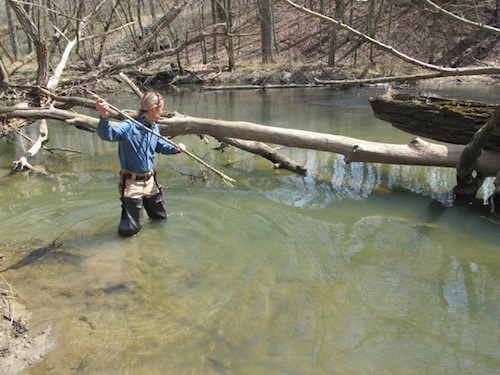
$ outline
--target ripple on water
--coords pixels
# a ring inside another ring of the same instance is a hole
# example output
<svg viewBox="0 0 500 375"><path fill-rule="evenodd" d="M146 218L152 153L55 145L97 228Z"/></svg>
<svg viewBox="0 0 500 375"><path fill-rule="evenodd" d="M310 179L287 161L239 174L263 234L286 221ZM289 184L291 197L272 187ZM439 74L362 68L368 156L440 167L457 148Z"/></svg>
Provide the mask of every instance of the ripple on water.
<svg viewBox="0 0 500 375"><path fill-rule="evenodd" d="M498 309L489 302L497 300L498 290L491 287L494 276L480 262L468 263L448 256L449 249L431 236L440 227L423 227L405 219L360 211L337 217L339 207L325 208L323 212L296 207L258 194L214 189L204 193L173 191L166 198L171 214L168 223L147 223L140 235L124 240L114 234L115 218L105 219L110 212L99 212L94 222L109 220L109 228L100 228L101 234L66 243L70 250L82 255L81 261L70 264L51 264L33 274L30 281L39 293L34 305L44 306L36 315L58 328L62 343L47 356L43 366L56 369L79 368L86 372L183 373L187 372L214 373L222 371L238 373L322 373L334 368L341 372L424 372L431 367L445 374L459 369L492 368L498 360L494 345ZM90 212L82 207L76 215L90 220ZM466 353L466 363L457 364L455 357ZM473 280L473 288L462 288L467 279Z"/></svg>

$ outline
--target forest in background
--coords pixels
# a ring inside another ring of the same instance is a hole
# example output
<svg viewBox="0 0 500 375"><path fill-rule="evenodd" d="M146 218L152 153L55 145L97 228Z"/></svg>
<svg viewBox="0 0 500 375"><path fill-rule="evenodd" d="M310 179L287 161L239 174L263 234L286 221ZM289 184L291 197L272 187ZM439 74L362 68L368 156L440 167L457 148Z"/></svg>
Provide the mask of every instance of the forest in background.
<svg viewBox="0 0 500 375"><path fill-rule="evenodd" d="M84 80L93 81L129 69L154 73L174 67L179 70L238 73L266 69L320 68L317 76L324 79L360 78L414 73L419 67L402 61L385 50L343 28L299 11L283 0L142 0L76 1L62 0L28 1L6 0L2 3L0 45L3 82L33 82L34 72L38 69L37 84L44 85L61 59L68 44L74 41L75 46L68 59L68 64L62 76L63 85L70 87ZM498 66L500 53L498 33L488 31L478 25L500 26L499 14L500 0L459 0L430 2L470 23L458 20L430 5L428 0L308 0L295 3L336 20L383 44L425 63L443 67ZM47 62L44 71L40 60L42 50Z"/></svg>

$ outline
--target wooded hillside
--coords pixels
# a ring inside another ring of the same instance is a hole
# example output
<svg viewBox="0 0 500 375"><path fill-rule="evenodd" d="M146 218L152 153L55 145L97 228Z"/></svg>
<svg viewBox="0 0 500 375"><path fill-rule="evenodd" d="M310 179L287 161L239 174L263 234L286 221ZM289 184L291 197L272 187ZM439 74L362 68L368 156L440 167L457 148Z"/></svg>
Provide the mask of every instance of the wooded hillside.
<svg viewBox="0 0 500 375"><path fill-rule="evenodd" d="M289 73L266 78L280 83L313 81L313 77L302 73L315 66L314 79L341 79L403 74L416 71L415 65L404 63L386 51L347 30L299 11L283 0L217 1L199 0L75 1L60 0L47 2L46 6L38 6L36 1L7 0L0 5L1 34L0 38L2 78L11 82L34 72L37 61L33 53L46 48L49 61L46 71L54 70L68 42L75 39L76 49L69 57L70 64L62 78L92 71L94 76L131 68L143 70L147 73L170 70L170 63L193 72L205 71L217 73L229 70L239 72L282 67ZM482 25L500 26L499 16L500 0L459 0L430 2L470 23L454 18L431 6L427 0L401 0L395 1L373 0L294 1L294 3L342 22L367 36L423 62L439 66L452 67L499 65L499 34L477 26ZM258 83L258 74L247 78ZM218 80L214 74L208 78L212 81ZM38 43L34 38L43 39L43 43ZM20 22L20 17L32 22ZM173 79L167 75L161 81Z"/></svg>

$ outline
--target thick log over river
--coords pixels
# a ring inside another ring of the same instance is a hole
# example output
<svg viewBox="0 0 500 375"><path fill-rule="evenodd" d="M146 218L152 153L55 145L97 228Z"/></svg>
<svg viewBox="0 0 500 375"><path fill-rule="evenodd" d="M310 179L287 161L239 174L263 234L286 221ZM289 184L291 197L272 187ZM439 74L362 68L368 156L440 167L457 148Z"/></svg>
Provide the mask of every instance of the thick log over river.
<svg viewBox="0 0 500 375"><path fill-rule="evenodd" d="M182 155L157 158L158 179L165 187L165 198L170 214L168 223L147 223L136 237L124 241L115 233L120 209L117 186L118 168L116 145L102 142L95 134L49 120L49 148L71 148L82 153L43 150L32 159L32 164L44 168L44 173L13 173L11 164L16 146L7 138L0 139L0 239L4 255L2 276L23 296L30 313L30 334L47 334L47 352L27 372L31 374L89 373L312 374L414 373L465 374L493 374L500 366L498 347L500 312L500 227L475 206L455 206L450 193L456 182L455 168L358 163L347 164L340 154L278 146L278 150L309 169L307 177L274 168L266 159L229 147L220 154L211 149L220 145L211 139L206 144L193 134L174 138L238 181L233 189ZM251 122L273 126L335 134L377 142L405 144L413 137L374 117L367 98L383 94L383 89L311 89L202 92L164 88L166 109L199 117ZM500 87L435 86L417 88L443 96L491 101L500 97ZM119 107L135 109L136 97L108 98ZM476 196L481 207L494 187L489 178Z"/></svg>

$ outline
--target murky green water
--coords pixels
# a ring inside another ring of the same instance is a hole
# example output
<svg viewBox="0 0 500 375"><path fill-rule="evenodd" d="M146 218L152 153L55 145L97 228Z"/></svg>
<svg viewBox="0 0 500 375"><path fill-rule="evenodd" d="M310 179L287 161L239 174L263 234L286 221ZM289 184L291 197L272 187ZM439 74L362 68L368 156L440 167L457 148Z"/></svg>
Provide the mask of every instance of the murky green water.
<svg viewBox="0 0 500 375"><path fill-rule="evenodd" d="M321 152L282 148L282 152L311 168L315 176L305 178L272 168L267 161L232 149L217 156L194 136L177 139L239 182L232 190L211 174L207 183L192 177L204 174L195 163L181 155L159 157L157 167L160 181L165 185L170 217L167 223L148 223L138 236L126 240L116 237L119 204L117 190L117 162L115 145L100 141L96 135L56 125L50 127L51 147L71 147L85 154L43 153L33 163L45 167L47 174L9 174L15 147L5 139L0 139L1 244L19 249L17 259L7 259L12 268L1 275L16 288L32 312L31 332L49 331L56 344L41 362L25 372L31 374L324 374L494 374L500 367L499 337L500 303L500 233L498 225L470 210L451 206L448 192L456 182L453 171L447 169L356 164L346 166L341 157ZM166 92L168 107L193 115L328 132L379 141L404 143L412 138L373 118L365 97L382 93L375 89L340 91L322 89L255 92ZM21 263L30 246L44 247L55 241L58 247ZM498 87L472 91L476 97L498 98ZM114 104L131 107L133 101L122 100ZM471 95L465 87L453 95ZM488 186L480 194L489 195Z"/></svg>

